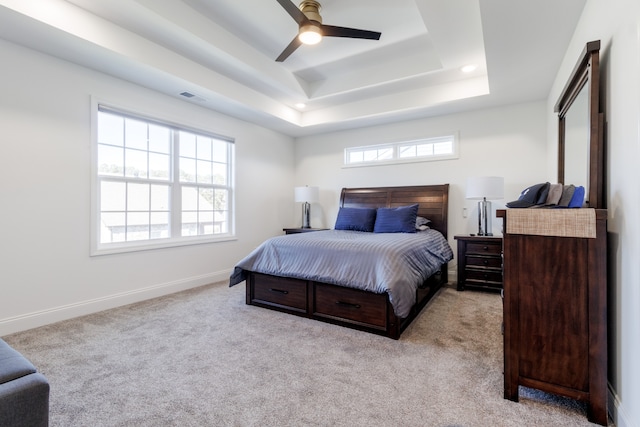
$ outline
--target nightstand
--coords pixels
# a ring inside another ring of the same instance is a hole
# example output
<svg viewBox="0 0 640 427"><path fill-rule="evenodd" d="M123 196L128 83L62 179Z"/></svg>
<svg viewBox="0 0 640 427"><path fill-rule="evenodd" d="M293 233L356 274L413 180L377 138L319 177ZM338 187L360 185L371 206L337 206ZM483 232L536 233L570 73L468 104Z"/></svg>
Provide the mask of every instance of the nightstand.
<svg viewBox="0 0 640 427"><path fill-rule="evenodd" d="M311 232L327 230L329 230L325 228L284 228L283 231L287 234L294 234Z"/></svg>
<svg viewBox="0 0 640 427"><path fill-rule="evenodd" d="M457 290L462 291L466 289L473 289L499 291L502 289L503 282L502 271L502 237L486 236L455 235L453 239L457 240L458 272Z"/></svg>

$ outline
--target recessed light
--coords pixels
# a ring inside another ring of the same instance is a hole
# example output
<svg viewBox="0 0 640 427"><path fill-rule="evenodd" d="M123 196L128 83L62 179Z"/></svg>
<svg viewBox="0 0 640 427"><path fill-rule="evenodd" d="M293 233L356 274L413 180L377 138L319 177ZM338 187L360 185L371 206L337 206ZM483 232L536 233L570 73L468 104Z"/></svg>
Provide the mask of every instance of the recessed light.
<svg viewBox="0 0 640 427"><path fill-rule="evenodd" d="M475 64L471 64L461 67L461 71L467 73L474 71L477 67L477 65Z"/></svg>
<svg viewBox="0 0 640 427"><path fill-rule="evenodd" d="M294 105L296 106L294 107L300 108L298 109L303 109L307 106L306 105L305 103L298 103Z"/></svg>

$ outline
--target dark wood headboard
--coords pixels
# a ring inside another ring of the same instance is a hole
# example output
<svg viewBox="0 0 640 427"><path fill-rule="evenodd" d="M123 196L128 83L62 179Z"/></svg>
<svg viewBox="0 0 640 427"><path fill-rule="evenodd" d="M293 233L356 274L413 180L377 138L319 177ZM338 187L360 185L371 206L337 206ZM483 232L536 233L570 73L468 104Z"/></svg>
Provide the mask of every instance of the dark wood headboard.
<svg viewBox="0 0 640 427"><path fill-rule="evenodd" d="M342 188L339 207L373 208L382 207L397 207L419 203L418 215L431 220L430 227L439 231L447 238L448 198L449 184L436 185L389 187L355 188Z"/></svg>

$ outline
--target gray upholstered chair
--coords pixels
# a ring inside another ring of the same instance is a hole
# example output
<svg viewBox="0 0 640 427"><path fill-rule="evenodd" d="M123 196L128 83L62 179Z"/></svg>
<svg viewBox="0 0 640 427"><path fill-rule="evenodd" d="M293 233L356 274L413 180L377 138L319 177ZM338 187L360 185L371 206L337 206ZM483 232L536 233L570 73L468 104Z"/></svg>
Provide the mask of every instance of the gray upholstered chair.
<svg viewBox="0 0 640 427"><path fill-rule="evenodd" d="M42 374L38 373L32 363L0 338L0 426L7 427L35 427L48 426L49 410L49 384L47 380Z"/></svg>

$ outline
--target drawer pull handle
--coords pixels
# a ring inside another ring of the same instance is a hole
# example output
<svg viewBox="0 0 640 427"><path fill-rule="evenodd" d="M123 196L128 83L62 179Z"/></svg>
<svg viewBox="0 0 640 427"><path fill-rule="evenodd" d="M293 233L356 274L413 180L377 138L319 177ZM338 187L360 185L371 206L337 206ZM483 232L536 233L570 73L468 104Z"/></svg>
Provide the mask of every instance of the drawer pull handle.
<svg viewBox="0 0 640 427"><path fill-rule="evenodd" d="M488 246L484 246L483 249L483 250L488 251L489 247L488 249Z"/></svg>
<svg viewBox="0 0 640 427"><path fill-rule="evenodd" d="M489 261L487 260L485 260L483 261L484 265L488 265L489 263Z"/></svg>
<svg viewBox="0 0 640 427"><path fill-rule="evenodd" d="M288 291L284 290L277 289L273 288L268 289L272 292L277 293L283 294L285 295L289 293Z"/></svg>
<svg viewBox="0 0 640 427"><path fill-rule="evenodd" d="M346 302L340 301L336 301L336 305L347 307L350 307L358 309L362 306L358 304L354 304Z"/></svg>

